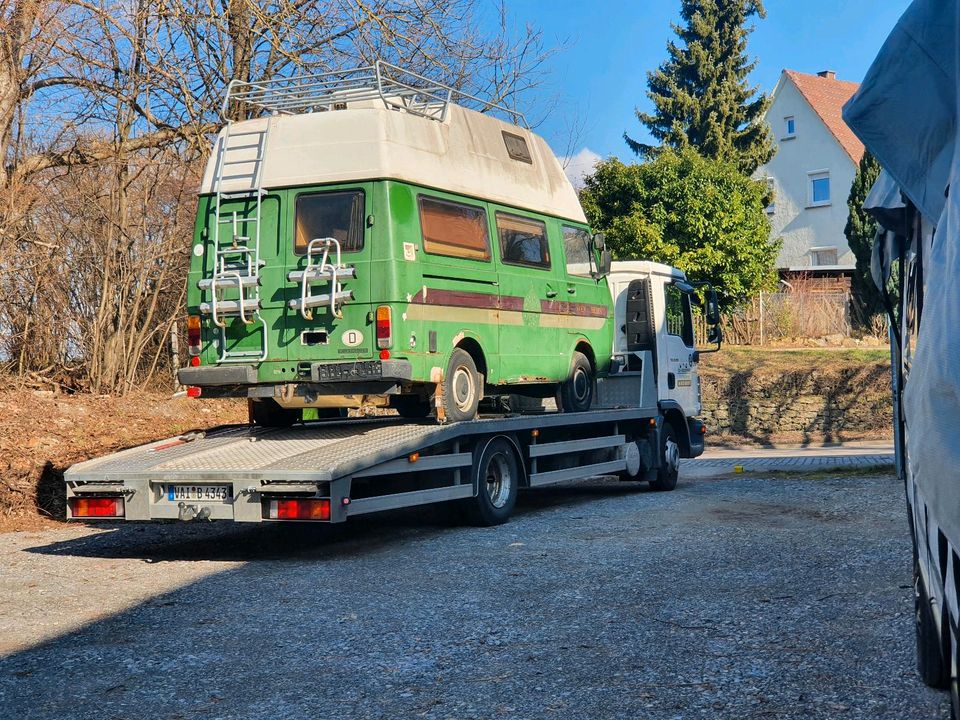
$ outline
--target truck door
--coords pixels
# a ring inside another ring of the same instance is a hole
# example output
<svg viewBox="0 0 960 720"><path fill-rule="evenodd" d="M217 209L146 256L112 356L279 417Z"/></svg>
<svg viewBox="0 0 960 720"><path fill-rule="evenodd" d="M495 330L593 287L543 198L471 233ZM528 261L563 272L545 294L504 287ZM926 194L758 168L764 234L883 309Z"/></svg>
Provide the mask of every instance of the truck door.
<svg viewBox="0 0 960 720"><path fill-rule="evenodd" d="M666 342L661 344L661 369L659 374L660 388L659 397L672 399L678 402L687 416L694 416L700 414L700 396L699 379L695 359L695 343L690 295L682 291L674 284L664 283L664 289Z"/></svg>
<svg viewBox="0 0 960 720"><path fill-rule="evenodd" d="M558 336L561 330L552 320L564 315L558 314L566 292L556 267L564 261L551 255L546 223L534 217L498 210L493 213L499 255L498 274L500 301L500 350L502 379L508 383L555 382L565 378L567 367L560 360Z"/></svg>
<svg viewBox="0 0 960 720"><path fill-rule="evenodd" d="M370 289L372 280L369 275L373 228L367 219L372 213L372 183L360 183L341 186L289 191L283 244L284 268L282 283L276 290L282 298L285 313L282 334L286 360L304 362L329 361L348 361L373 358L375 340L367 322L367 314L370 310ZM305 290L302 278L290 277L291 272L305 272L308 262L315 271L324 261L324 250L328 250L325 259L327 265L336 264L338 250L340 265L346 272L337 274L341 292L348 294L332 306L329 300L318 302L318 296L328 298L334 290L332 278L308 282ZM306 295L307 307L302 306ZM335 242L325 243L327 237Z"/></svg>

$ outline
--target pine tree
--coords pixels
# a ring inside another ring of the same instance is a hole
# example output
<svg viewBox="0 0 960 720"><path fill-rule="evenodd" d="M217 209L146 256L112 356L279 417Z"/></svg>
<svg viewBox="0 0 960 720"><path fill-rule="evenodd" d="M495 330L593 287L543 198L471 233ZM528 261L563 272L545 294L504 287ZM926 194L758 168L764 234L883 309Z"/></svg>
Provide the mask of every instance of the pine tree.
<svg viewBox="0 0 960 720"><path fill-rule="evenodd" d="M872 278L871 269L872 249L878 226L875 220L863 210L862 206L881 170L879 163L869 152L865 152L858 167L847 202L849 211L848 219L844 231L848 244L856 259L855 268L851 283L851 291L855 318L861 326L868 327L872 317L884 310L881 295Z"/></svg>
<svg viewBox="0 0 960 720"><path fill-rule="evenodd" d="M707 158L734 162L745 174L750 175L773 156L774 147L763 117L771 99L747 84L747 77L757 64L747 56L747 40L753 29L745 24L753 15L763 19L766 15L762 0L682 0L682 25L672 25L680 42L670 41L667 47L669 59L655 71L648 74L648 96L656 106L652 114L637 111L637 117L661 145L681 149L691 146ZM636 141L625 133L624 138L635 153L644 156L655 154L659 148Z"/></svg>

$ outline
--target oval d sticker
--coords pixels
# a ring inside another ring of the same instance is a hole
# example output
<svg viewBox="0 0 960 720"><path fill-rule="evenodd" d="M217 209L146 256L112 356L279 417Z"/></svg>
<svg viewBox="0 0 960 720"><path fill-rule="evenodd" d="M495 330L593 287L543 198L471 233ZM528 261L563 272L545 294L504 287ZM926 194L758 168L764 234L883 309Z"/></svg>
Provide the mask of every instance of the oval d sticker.
<svg viewBox="0 0 960 720"><path fill-rule="evenodd" d="M344 331L341 338L344 346L351 347L356 347L362 344L364 339L362 332L358 330L349 329Z"/></svg>

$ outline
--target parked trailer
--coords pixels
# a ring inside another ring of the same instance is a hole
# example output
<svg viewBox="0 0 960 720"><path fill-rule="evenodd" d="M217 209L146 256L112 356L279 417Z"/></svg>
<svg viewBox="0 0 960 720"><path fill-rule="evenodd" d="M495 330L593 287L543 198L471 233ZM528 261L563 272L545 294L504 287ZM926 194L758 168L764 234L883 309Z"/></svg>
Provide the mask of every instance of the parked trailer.
<svg viewBox="0 0 960 720"><path fill-rule="evenodd" d="M677 483L679 458L701 455L705 428L698 420L685 418L669 403L657 402L648 361L645 370L599 381L598 395L602 401L634 396L641 403L574 414L550 412L492 417L447 425L390 418L315 422L287 429L252 426L226 426L164 440L74 465L65 473L69 519L180 520L204 519L243 522L301 521L342 522L355 515L447 501L459 501L477 524L494 525L508 520L520 489L603 475L615 475L624 480L647 481L656 489L671 490Z"/></svg>

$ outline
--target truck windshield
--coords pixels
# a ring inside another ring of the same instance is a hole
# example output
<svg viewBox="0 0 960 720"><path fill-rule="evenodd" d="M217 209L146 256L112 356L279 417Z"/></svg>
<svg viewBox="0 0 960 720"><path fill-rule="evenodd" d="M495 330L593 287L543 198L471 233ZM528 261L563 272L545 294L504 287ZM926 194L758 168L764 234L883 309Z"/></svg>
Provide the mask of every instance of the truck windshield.
<svg viewBox="0 0 960 720"><path fill-rule="evenodd" d="M338 241L343 252L354 252L362 249L364 236L364 194L362 190L353 190L299 195L296 200L295 249L296 254L304 254L310 241L319 238L333 238Z"/></svg>

